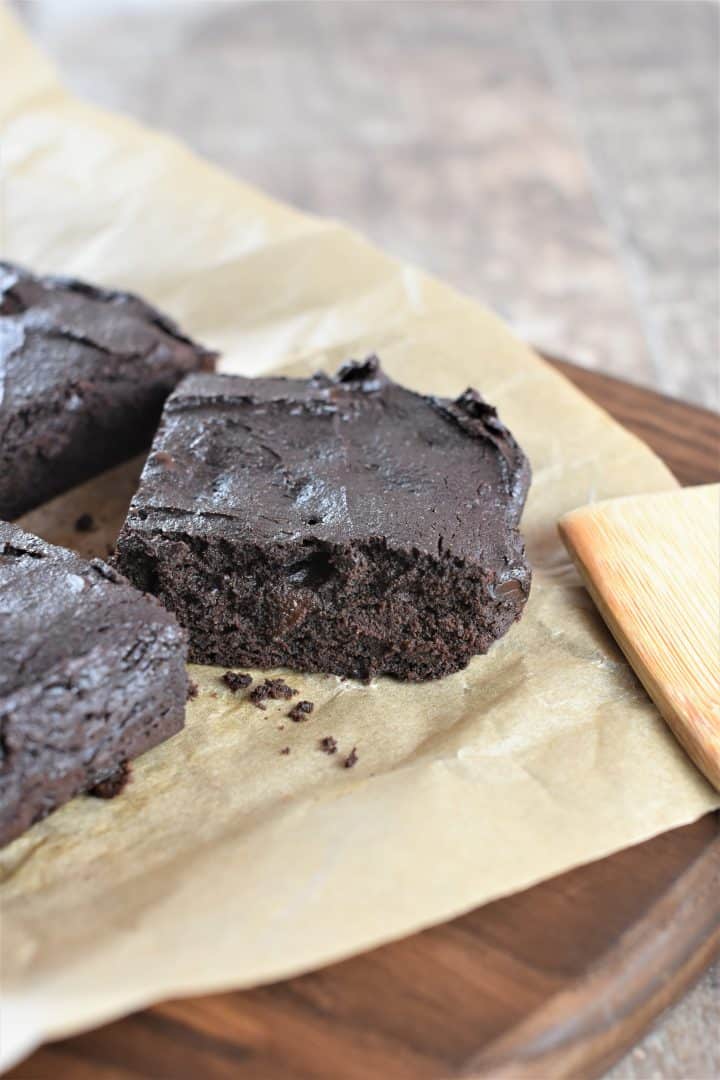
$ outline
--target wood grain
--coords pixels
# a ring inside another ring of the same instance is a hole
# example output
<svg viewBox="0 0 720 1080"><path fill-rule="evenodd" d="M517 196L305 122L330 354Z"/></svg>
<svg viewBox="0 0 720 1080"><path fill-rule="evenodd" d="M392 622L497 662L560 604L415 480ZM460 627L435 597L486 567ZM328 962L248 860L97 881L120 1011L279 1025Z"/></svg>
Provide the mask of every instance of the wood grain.
<svg viewBox="0 0 720 1080"><path fill-rule="evenodd" d="M214 1080L255 1078L293 1080L416 1080L458 1077L594 1077L610 1066L641 1034L650 1022L694 981L720 948L720 831L717 814L482 908L451 922L345 962L273 986L166 1003L75 1038L46 1046L7 1075L14 1080L117 1080ZM688 482L718 479L718 458L707 447L719 434L715 419L697 410L560 363L561 369L646 441Z"/></svg>
<svg viewBox="0 0 720 1080"><path fill-rule="evenodd" d="M581 574L589 592L618 644L680 743L709 781L720 791L720 669L718 665L718 635L720 611L720 485L710 484L598 502L575 510L559 520L560 533Z"/></svg>
<svg viewBox="0 0 720 1080"><path fill-rule="evenodd" d="M557 357L546 357L571 381L602 406L621 423L649 445L669 466L682 485L712 483L720 479L720 417L717 413L697 407L692 407L636 385L594 372L587 371Z"/></svg>

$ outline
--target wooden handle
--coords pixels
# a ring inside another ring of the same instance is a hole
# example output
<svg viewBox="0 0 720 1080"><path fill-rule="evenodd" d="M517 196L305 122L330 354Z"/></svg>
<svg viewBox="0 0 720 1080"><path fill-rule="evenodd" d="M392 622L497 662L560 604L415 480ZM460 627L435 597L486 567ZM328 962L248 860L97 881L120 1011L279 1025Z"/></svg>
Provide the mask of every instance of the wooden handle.
<svg viewBox="0 0 720 1080"><path fill-rule="evenodd" d="M605 621L654 702L690 757L713 785L720 791L720 484L656 494L628 497L592 505L572 512L561 519L558 529Z"/></svg>

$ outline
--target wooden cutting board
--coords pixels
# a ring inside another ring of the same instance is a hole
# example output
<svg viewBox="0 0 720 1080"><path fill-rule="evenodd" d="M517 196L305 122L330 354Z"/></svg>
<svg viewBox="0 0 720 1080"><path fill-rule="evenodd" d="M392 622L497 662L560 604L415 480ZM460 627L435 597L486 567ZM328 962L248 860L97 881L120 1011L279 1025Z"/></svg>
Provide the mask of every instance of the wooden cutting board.
<svg viewBox="0 0 720 1080"><path fill-rule="evenodd" d="M657 1014L682 994L720 949L720 819L714 815L485 907L444 925L323 970L258 990L187 999L160 1005L94 1031L41 1049L7 1076L15 1080L132 1080L139 1077L157 1080L371 1080L447 1080L454 1077L541 1077L545 1080L600 1075L636 1041ZM712 482L720 478L720 420L712 414L564 363L554 362L572 381L655 449L685 485Z"/></svg>

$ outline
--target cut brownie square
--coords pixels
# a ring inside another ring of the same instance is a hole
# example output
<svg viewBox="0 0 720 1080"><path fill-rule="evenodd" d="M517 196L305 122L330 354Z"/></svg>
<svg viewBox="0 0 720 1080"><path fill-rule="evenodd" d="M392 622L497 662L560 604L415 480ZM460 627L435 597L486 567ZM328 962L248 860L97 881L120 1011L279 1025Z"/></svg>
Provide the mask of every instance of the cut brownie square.
<svg viewBox="0 0 720 1080"><path fill-rule="evenodd" d="M165 398L187 372L213 369L215 356L183 335L173 322L133 294L102 289L66 277L38 277L10 263L0 261L0 518L13 519L57 494L130 457L147 447L152 440Z"/></svg>
<svg viewBox="0 0 720 1080"><path fill-rule="evenodd" d="M53 546L11 525L0 521L0 845L9 841L70 798L114 776L125 762L173 735L183 727L188 684L185 666L186 637L173 616L154 599L139 592L100 559L87 562L68 550Z"/></svg>
<svg viewBox="0 0 720 1080"><path fill-rule="evenodd" d="M322 373L308 380L202 375L188 377L168 400L159 431L117 546L117 563L132 581L161 598L188 630L193 661L260 668L282 665L303 671L324 671L366 679L380 672L418 681L462 669L474 654L483 653L519 617L530 588L530 572L517 528L530 478L526 458L491 406L470 389L455 401L418 395L390 381L373 359L346 364L333 379Z"/></svg>

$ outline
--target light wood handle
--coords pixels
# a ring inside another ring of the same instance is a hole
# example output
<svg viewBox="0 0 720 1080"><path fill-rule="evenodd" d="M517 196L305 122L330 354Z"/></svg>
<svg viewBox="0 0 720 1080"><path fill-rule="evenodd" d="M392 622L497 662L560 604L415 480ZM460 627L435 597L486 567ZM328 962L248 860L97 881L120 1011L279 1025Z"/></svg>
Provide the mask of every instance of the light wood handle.
<svg viewBox="0 0 720 1080"><path fill-rule="evenodd" d="M691 758L712 784L720 791L720 484L613 500L575 510L561 519L558 529L605 621L655 704Z"/></svg>

